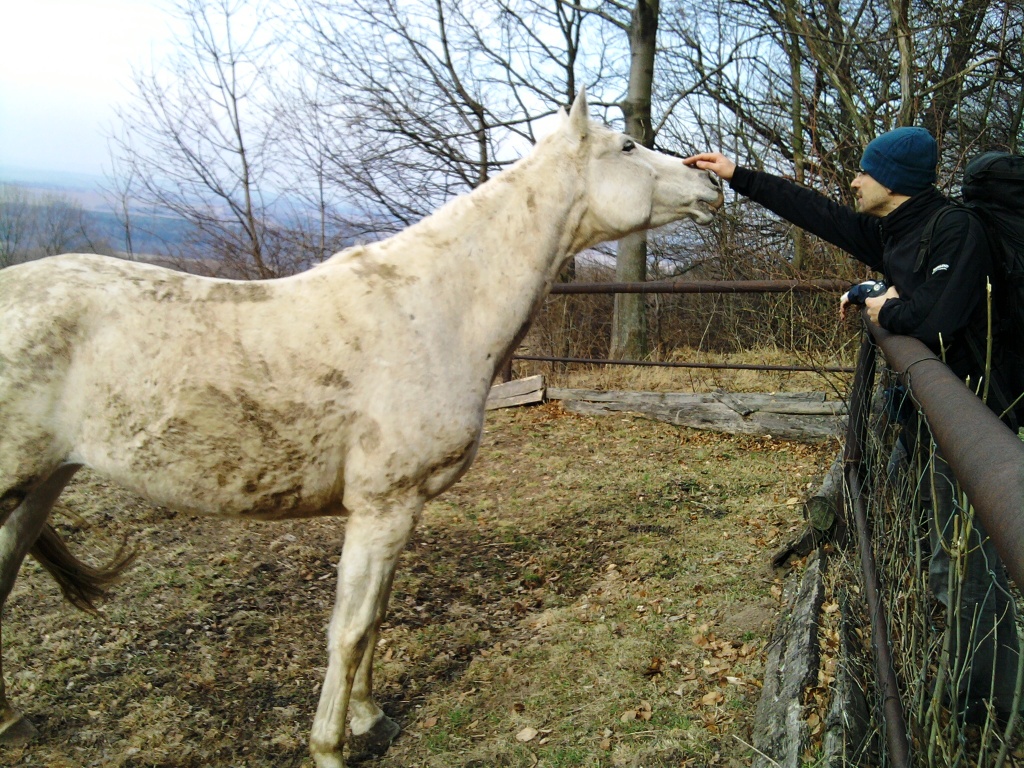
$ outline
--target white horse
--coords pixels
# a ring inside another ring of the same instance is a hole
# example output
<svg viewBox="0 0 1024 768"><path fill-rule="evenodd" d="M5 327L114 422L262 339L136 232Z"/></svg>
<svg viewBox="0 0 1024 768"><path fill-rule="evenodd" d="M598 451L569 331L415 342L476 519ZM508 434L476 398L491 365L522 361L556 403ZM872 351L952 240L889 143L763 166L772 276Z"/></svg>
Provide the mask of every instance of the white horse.
<svg viewBox="0 0 1024 768"><path fill-rule="evenodd" d="M341 252L305 273L283 279L249 282L205 278L94 255L65 255L0 270L0 608L9 594L23 558L30 551L56 576L69 600L88 607L106 581L127 565L124 557L105 569L91 569L70 555L47 520L58 494L82 465L161 505L188 512L268 519L347 515L345 540L338 567L336 600L328 632L329 663L309 743L318 768L341 768L346 719L350 717L350 750L382 754L399 730L371 698L372 657L397 562L425 503L455 482L469 467L479 445L488 386L514 349L566 259L589 246L686 217L707 224L723 197L713 176L640 146L627 136L590 122L582 92L557 130L507 171L392 238ZM7 702L0 673L0 741L30 737L33 726Z"/></svg>

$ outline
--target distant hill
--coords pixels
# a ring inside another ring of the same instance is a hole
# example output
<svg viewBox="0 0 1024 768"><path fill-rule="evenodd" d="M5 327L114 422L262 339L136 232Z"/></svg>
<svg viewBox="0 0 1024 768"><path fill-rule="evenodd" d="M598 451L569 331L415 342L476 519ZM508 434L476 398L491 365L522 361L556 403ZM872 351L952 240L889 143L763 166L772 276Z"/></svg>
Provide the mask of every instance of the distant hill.
<svg viewBox="0 0 1024 768"><path fill-rule="evenodd" d="M24 189L32 196L41 198L47 195L58 195L81 207L90 233L98 241L106 241L117 251L124 250L124 237L122 227L103 191L107 179L96 175L0 165L0 183L8 184ZM185 220L170 213L150 212L135 212L132 217L133 235L133 249L138 253L159 253L182 242L189 230L189 225Z"/></svg>
<svg viewBox="0 0 1024 768"><path fill-rule="evenodd" d="M132 215L132 247L135 252L151 254L161 253L181 243L189 233L190 225L186 220L176 217L137 213ZM112 247L121 252L125 248L122 224L112 211L104 211L86 210L84 214L89 231L97 237L110 243Z"/></svg>
<svg viewBox="0 0 1024 768"><path fill-rule="evenodd" d="M21 186L68 190L96 190L106 181L103 177L91 174L28 168L8 165L0 165L0 181L16 184Z"/></svg>
<svg viewBox="0 0 1024 768"><path fill-rule="evenodd" d="M107 180L101 176L90 174L26 168L16 166L0 165L0 182L17 186L38 194L62 194L87 210L109 210L110 206L103 195L102 188Z"/></svg>
<svg viewBox="0 0 1024 768"><path fill-rule="evenodd" d="M52 194L81 208L91 243L96 247L108 248L122 253L125 249L123 228L102 188L110 181L99 175L24 168L0 165L0 184L10 185L26 191L30 204L46 205L46 197ZM168 210L155 209L139 205L132 212L132 249L137 254L159 255L177 251L177 246L183 245L192 230L189 222ZM287 228L301 220L303 209L315 218L316 210L304 208L302 203L282 198L282 210L287 212L279 224ZM335 226L332 238L339 246L351 244L360 234L344 232Z"/></svg>

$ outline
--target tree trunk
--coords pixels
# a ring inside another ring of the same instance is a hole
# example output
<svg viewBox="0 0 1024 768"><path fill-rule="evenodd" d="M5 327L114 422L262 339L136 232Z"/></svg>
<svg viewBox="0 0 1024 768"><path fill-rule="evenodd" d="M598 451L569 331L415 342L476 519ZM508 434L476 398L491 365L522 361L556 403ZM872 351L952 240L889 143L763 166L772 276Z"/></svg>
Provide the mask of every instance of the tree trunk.
<svg viewBox="0 0 1024 768"><path fill-rule="evenodd" d="M790 0L783 3L788 34L784 39L788 54L792 87L790 107L794 172L794 180L802 186L805 182L805 165L806 159L804 143L802 59L800 41L800 37L795 31L797 27L796 15ZM799 273L805 266L806 240L805 232L797 227L792 227L793 249L792 269Z"/></svg>
<svg viewBox="0 0 1024 768"><path fill-rule="evenodd" d="M627 97L622 106L625 123L625 132L646 147L653 147L655 138L651 118L651 107L659 7L659 0L637 0L633 9L629 30L629 38L631 57ZM616 294L610 357L617 359L643 359L648 353L646 326L646 302L643 294ZM647 243L645 234L639 233L621 239L618 244L616 271L618 281L641 282L646 281L647 263Z"/></svg>

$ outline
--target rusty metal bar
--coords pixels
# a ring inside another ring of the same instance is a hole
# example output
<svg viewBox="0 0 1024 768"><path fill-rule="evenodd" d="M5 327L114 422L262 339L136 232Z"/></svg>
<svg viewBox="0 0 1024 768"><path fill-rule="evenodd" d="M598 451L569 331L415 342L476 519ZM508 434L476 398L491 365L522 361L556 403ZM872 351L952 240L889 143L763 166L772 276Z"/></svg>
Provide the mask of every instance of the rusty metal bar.
<svg viewBox="0 0 1024 768"><path fill-rule="evenodd" d="M866 491L859 479L864 460L864 445L867 438L869 406L876 370L876 348L870 337L865 333L858 357L857 371L854 380L843 460L855 527L858 535L859 551L872 630L872 646L876 672L881 697L888 757L892 768L907 768L910 764L910 748L905 717L891 655L887 619L874 557L866 509ZM849 523L848 515L843 509L839 519L844 525Z"/></svg>
<svg viewBox="0 0 1024 768"><path fill-rule="evenodd" d="M553 294L676 293L681 294L819 292L842 292L848 290L851 284L848 280L761 280L665 281L609 283L555 283L549 291ZM556 363L573 363L595 365L622 365L655 367L829 373L852 373L855 369L838 366L815 367L809 366L772 366L768 365L665 362L622 360L603 360L582 358L514 355L507 365L511 366L511 361L532 361ZM511 371L507 369L503 375L503 382L511 378Z"/></svg>
<svg viewBox="0 0 1024 768"><path fill-rule="evenodd" d="M871 544L871 535L867 525L867 517L864 496L865 490L861 487L858 466L849 466L846 471L858 533L861 563L866 586L865 592L871 623L875 668L882 699L882 707L889 764L894 768L907 768L911 765L910 748L905 716L891 655L884 604Z"/></svg>
<svg viewBox="0 0 1024 768"><path fill-rule="evenodd" d="M688 281L673 280L667 281L604 283L555 283L550 290L552 294L672 293L774 293L797 292L844 292L850 288L852 282L841 280L722 280Z"/></svg>
<svg viewBox="0 0 1024 768"><path fill-rule="evenodd" d="M809 366L766 365L752 364L705 363L687 362L668 362L625 360L609 360L567 357L554 357L523 355L516 355L511 358L517 361L533 361L559 363L574 363L596 365L620 365L656 367L714 369L757 370L755 371L852 373L856 370L850 367L830 366L817 367Z"/></svg>
<svg viewBox="0 0 1024 768"><path fill-rule="evenodd" d="M844 469L854 465L861 466L864 460L864 446L867 438L870 403L876 372L877 348L869 334L864 333L858 355L855 375L852 385L846 435L843 450L843 459ZM838 541L841 545L845 545L854 520L844 510L841 497L839 520L840 527Z"/></svg>
<svg viewBox="0 0 1024 768"><path fill-rule="evenodd" d="M899 375L915 400L920 404L936 442L991 538L1011 577L1019 587L1024 587L1024 443L943 363L921 342L910 337L893 335L876 325L869 324L870 331L883 351L889 364Z"/></svg>

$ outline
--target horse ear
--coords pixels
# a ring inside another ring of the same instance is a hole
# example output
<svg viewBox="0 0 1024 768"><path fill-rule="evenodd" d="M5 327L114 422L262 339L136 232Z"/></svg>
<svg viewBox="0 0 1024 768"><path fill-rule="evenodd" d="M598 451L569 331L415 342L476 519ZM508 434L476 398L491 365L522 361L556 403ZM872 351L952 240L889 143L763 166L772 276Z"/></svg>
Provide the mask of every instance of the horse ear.
<svg viewBox="0 0 1024 768"><path fill-rule="evenodd" d="M586 96L585 89L581 88L576 97L569 113L569 129L573 135L583 140L589 134L590 121Z"/></svg>

